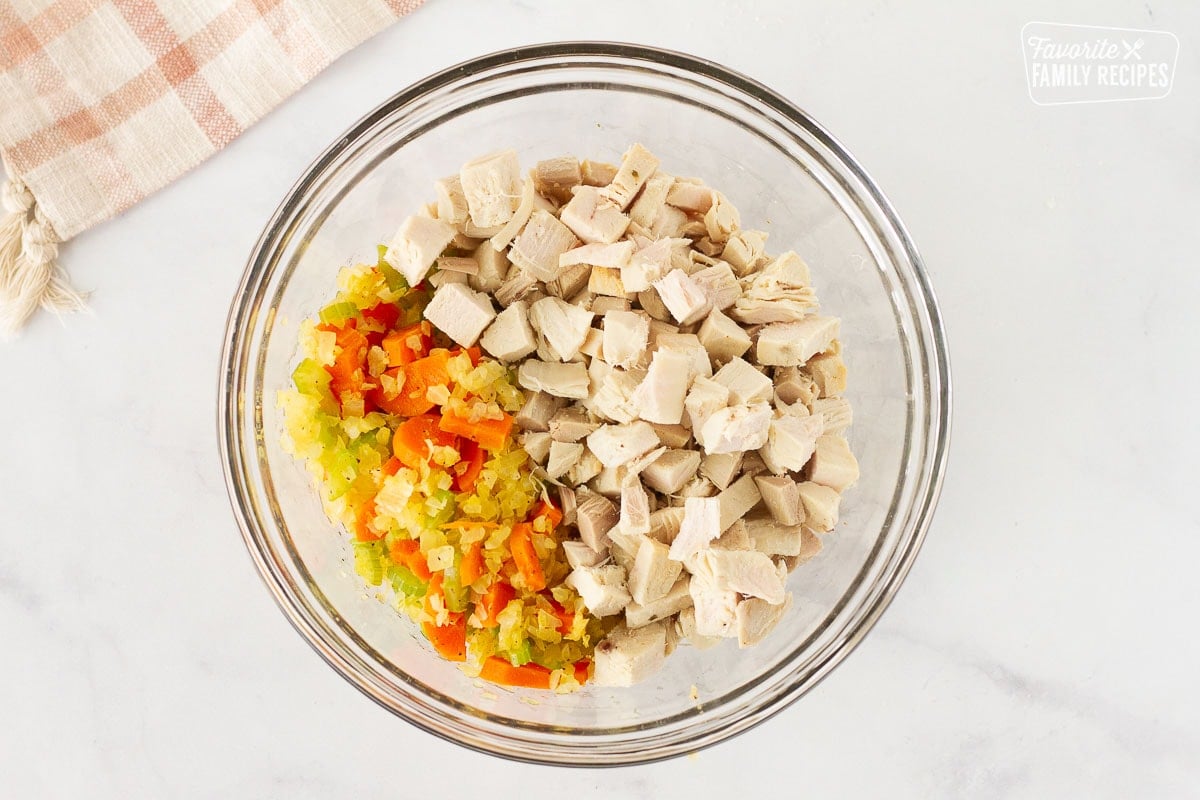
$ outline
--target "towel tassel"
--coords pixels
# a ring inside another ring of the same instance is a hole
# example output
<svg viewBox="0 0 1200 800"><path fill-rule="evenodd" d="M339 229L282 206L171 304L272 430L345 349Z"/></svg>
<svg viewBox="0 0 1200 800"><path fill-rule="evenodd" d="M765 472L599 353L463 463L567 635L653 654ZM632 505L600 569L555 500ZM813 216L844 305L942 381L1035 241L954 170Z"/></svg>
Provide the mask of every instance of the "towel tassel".
<svg viewBox="0 0 1200 800"><path fill-rule="evenodd" d="M7 338L17 333L39 307L58 313L78 311L85 307L84 297L72 288L57 263L59 238L51 223L46 219L29 189L20 179L11 177L0 191L0 202L5 213L0 220L0 336Z"/></svg>

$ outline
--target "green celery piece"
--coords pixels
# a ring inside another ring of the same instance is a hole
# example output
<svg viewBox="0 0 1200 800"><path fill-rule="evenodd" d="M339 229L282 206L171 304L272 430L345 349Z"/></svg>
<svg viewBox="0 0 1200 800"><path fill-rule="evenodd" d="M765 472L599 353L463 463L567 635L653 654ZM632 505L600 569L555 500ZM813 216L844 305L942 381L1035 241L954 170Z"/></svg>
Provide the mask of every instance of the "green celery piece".
<svg viewBox="0 0 1200 800"><path fill-rule="evenodd" d="M407 282L403 275L392 266L386 259L387 245L379 244L377 248L378 257L377 262L377 267L385 279L389 289L394 292L406 291L409 287Z"/></svg>
<svg viewBox="0 0 1200 800"><path fill-rule="evenodd" d="M427 527L437 529L454 518L456 511L456 502L454 494L449 490L438 490L433 495L434 499L445 502L445 505L440 512L431 516L426 516Z"/></svg>
<svg viewBox="0 0 1200 800"><path fill-rule="evenodd" d="M461 585L457 565L459 558L456 552L455 565L443 571L443 592L446 602L446 607L453 612L462 612L466 610L467 604L467 590Z"/></svg>
<svg viewBox="0 0 1200 800"><path fill-rule="evenodd" d="M388 568L388 576L392 586L395 591L409 598L424 596L427 590L427 583L422 581L407 567L398 564Z"/></svg>
<svg viewBox="0 0 1200 800"><path fill-rule="evenodd" d="M351 302L336 302L328 305L319 311L319 317L323 323L332 324L337 324L345 321L357 315L359 310L355 304Z"/></svg>
<svg viewBox="0 0 1200 800"><path fill-rule="evenodd" d="M515 666L521 666L532 660L532 650L528 639L524 639L518 648L508 653L510 662Z"/></svg>
<svg viewBox="0 0 1200 800"><path fill-rule="evenodd" d="M351 452L343 447L326 453L329 457L326 466L331 501L341 497L349 490L357 476L357 460Z"/></svg>
<svg viewBox="0 0 1200 800"><path fill-rule="evenodd" d="M354 546L354 558L356 571L366 580L368 584L377 586L381 584L384 574L384 569L379 548L374 543L356 542Z"/></svg>
<svg viewBox="0 0 1200 800"><path fill-rule="evenodd" d="M328 414L338 414L338 407L330 388L330 374L320 363L312 359L306 358L298 364L292 375L293 382L300 393L312 397L316 397L320 402L320 410Z"/></svg>
<svg viewBox="0 0 1200 800"><path fill-rule="evenodd" d="M330 384L331 376L323 366L315 360L310 358L304 358L293 371L292 378L295 385L302 394L318 396L327 391Z"/></svg>

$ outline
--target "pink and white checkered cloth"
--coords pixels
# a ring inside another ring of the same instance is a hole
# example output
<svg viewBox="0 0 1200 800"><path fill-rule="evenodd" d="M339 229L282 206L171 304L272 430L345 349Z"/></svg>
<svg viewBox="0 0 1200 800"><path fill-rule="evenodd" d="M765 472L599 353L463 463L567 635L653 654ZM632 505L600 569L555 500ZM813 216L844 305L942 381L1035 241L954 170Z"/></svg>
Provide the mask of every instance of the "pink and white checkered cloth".
<svg viewBox="0 0 1200 800"><path fill-rule="evenodd" d="M1 198L7 215L0 222L0 333L17 331L39 306L67 311L83 304L55 265L58 243L125 210L218 151L344 53L420 5L423 0L0 0L0 151L9 179Z"/></svg>

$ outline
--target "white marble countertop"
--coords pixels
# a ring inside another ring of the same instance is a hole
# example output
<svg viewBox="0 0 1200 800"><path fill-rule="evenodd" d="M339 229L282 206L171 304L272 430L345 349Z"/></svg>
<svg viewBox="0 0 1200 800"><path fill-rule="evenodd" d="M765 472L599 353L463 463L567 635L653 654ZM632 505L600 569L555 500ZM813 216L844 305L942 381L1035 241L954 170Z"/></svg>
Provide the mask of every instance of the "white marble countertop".
<svg viewBox="0 0 1200 800"><path fill-rule="evenodd" d="M1200 796L1200 717L1197 566L1200 562L1200 427L1198 226L1200 221L1199 7L1184 0L971 4L714 0L703 2L430 0L425 8L347 57L216 158L132 211L69 244L62 258L78 286L94 290L91 316L38 320L18 343L0 349L5 447L0 462L0 791L4 797L379 797L496 796L500 786L531 796L646 798L733 796L755 784L775 796L1175 798ZM381 711L330 670L286 624L247 559L222 486L214 424L217 359L227 306L255 237L286 189L324 145L380 99L427 73L492 48L562 38L629 39L696 52L743 71L792 97L843 140L888 192L921 247L945 312L956 384L954 441L942 503L921 556L894 604L862 646L816 690L758 730L691 758L616 771L564 771L506 763L440 742ZM1018 32L1031 19L1172 30L1182 42L1175 92L1154 102L1036 107L1026 92Z"/></svg>

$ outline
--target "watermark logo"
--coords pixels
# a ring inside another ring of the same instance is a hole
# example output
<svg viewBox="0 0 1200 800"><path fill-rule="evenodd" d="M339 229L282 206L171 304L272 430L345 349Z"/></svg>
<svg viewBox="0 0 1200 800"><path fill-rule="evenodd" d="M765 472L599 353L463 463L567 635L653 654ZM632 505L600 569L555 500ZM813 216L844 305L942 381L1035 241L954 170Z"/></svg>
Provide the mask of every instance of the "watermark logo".
<svg viewBox="0 0 1200 800"><path fill-rule="evenodd" d="M1037 22L1031 22L1022 27L1021 36L1029 92L1034 104L1049 105L1157 99L1165 97L1171 92L1180 41L1172 32Z"/></svg>

